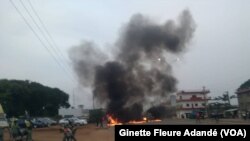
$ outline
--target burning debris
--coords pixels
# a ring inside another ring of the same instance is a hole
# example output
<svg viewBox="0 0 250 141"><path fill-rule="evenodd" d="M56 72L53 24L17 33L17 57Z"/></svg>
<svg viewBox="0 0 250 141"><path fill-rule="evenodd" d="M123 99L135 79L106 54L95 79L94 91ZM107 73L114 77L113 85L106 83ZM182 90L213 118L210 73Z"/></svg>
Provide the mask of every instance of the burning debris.
<svg viewBox="0 0 250 141"><path fill-rule="evenodd" d="M116 53L113 53L113 59L107 57L107 53L97 49L97 47L92 43L88 42L76 47L72 48L70 52L70 57L73 62L74 68L82 85L87 86L92 86L94 96L98 103L105 106L108 113L115 117L115 121L124 122L135 121L143 119L143 115L145 111L148 111L157 118L162 118L164 108L162 106L158 106L167 95L176 91L176 85L177 81L172 74L171 64L168 61L168 54L173 54L177 55L185 50L187 45L191 39L195 30L195 25L191 15L187 9L181 13L177 23L170 20L161 25L158 24L152 21L140 14L134 15L124 29L116 44Z"/></svg>

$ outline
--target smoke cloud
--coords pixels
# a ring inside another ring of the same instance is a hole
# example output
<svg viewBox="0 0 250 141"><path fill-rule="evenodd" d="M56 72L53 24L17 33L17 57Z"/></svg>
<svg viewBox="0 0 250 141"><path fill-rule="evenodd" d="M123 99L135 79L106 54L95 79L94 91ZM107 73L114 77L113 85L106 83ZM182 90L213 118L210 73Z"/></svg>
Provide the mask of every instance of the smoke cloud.
<svg viewBox="0 0 250 141"><path fill-rule="evenodd" d="M71 49L69 54L80 82L84 86L91 86L93 90L93 94L97 101L97 102L106 107L108 113L111 114L123 122L140 119L142 118L144 112L150 109L150 113L159 113L159 109L165 109L161 106L157 106L171 93L176 91L177 80L172 74L171 62L168 61L168 54L173 54L177 55L185 50L192 37L195 30L195 24L189 10L184 10L180 15L176 22L169 20L163 24L159 24L151 20L140 14L137 14L133 16L123 30L123 31L115 45L117 52L113 54L113 60L108 59L107 54L99 49L92 43L88 42Z"/></svg>

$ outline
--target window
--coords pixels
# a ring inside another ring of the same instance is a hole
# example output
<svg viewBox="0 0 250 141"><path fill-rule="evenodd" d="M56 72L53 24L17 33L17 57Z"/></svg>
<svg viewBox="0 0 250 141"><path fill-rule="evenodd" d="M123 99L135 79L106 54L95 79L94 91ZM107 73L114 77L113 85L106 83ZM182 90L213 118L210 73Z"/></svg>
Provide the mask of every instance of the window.
<svg viewBox="0 0 250 141"><path fill-rule="evenodd" d="M205 106L205 103L202 103L202 106Z"/></svg>
<svg viewBox="0 0 250 141"><path fill-rule="evenodd" d="M195 107L198 107L198 105L199 104L195 103Z"/></svg>
<svg viewBox="0 0 250 141"><path fill-rule="evenodd" d="M187 107L189 107L189 104L186 104Z"/></svg>
<svg viewBox="0 0 250 141"><path fill-rule="evenodd" d="M197 96L196 95L192 95L191 99L192 98L197 98Z"/></svg>
<svg viewBox="0 0 250 141"><path fill-rule="evenodd" d="M178 97L181 99L179 100L182 100L182 96Z"/></svg>

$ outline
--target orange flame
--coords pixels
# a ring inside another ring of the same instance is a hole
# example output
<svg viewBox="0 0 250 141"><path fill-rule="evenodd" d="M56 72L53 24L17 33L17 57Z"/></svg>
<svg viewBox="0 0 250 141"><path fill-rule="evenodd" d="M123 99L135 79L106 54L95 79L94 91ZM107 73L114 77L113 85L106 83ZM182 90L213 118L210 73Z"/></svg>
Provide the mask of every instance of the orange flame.
<svg viewBox="0 0 250 141"><path fill-rule="evenodd" d="M143 117L143 120L134 120L127 122L130 124L140 124L148 122L159 122L163 121L159 119L149 120L145 117ZM108 126L122 125L124 123L117 121L119 120L115 118L110 115L107 115L108 120L109 122L108 121Z"/></svg>
<svg viewBox="0 0 250 141"><path fill-rule="evenodd" d="M108 120L109 122L108 121L108 126L122 125L122 123L117 120L119 119L114 118L110 115L107 115Z"/></svg>
<svg viewBox="0 0 250 141"><path fill-rule="evenodd" d="M156 119L152 120L149 121L153 122L161 122L163 120L159 119Z"/></svg>

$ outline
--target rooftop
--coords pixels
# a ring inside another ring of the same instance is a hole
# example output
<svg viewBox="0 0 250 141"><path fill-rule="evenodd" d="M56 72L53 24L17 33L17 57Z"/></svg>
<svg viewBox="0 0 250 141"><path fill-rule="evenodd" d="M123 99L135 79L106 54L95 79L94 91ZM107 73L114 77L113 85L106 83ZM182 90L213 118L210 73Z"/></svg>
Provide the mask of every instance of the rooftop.
<svg viewBox="0 0 250 141"><path fill-rule="evenodd" d="M179 94L206 94L210 93L210 91L205 89L201 90L182 90L176 93Z"/></svg>
<svg viewBox="0 0 250 141"><path fill-rule="evenodd" d="M246 88L244 89L240 89L235 92L237 94L239 94L250 93L250 88Z"/></svg>

